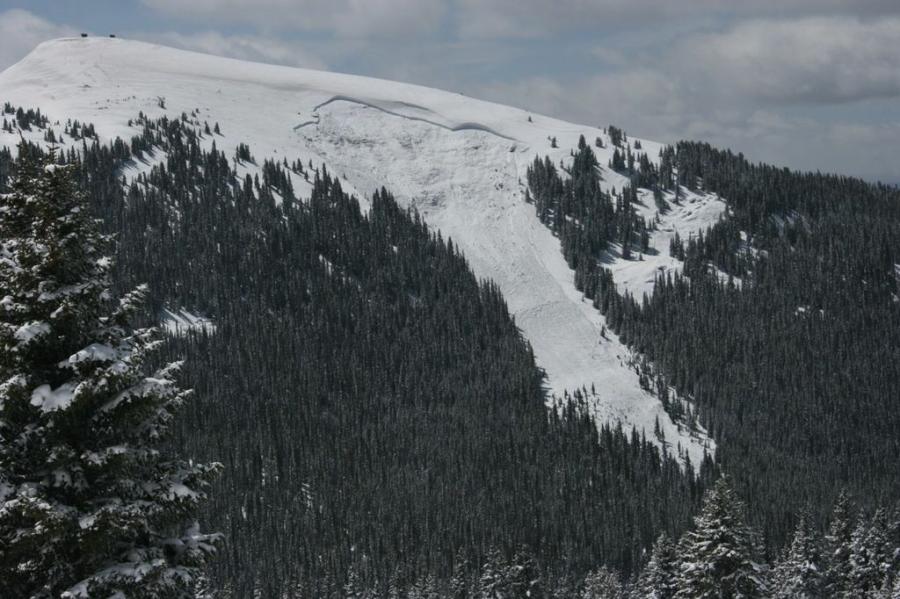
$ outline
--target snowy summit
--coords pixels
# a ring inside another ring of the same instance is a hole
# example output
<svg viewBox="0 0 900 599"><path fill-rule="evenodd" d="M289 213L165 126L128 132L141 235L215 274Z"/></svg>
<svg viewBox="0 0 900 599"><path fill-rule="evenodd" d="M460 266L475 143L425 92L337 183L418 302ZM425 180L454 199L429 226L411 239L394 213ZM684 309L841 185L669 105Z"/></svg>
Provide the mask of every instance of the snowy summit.
<svg viewBox="0 0 900 599"><path fill-rule="evenodd" d="M40 108L52 121L74 119L94 125L100 140L128 139L140 131L132 122L142 112L150 118L198 111L201 120L222 124L222 135L203 140L227 152L246 142L254 156L324 164L361 202L385 184L404 206L414 207L461 250L478 276L497 282L519 327L533 347L538 365L545 370L551 394L596 389L591 405L600 421L620 421L627 429L634 425L651 436L657 418L667 443L684 448L696 464L713 444L708 438L687 433L670 420L658 399L640 387L637 373L629 366L630 352L612 333L601 334L605 320L577 290L556 238L536 217L534 207L525 202L525 171L537 156L566 164L580 137L607 141L595 150L599 163L605 166L614 151L603 128L575 124L447 91L365 77L245 62L123 39L95 38L64 38L43 43L20 62L0 74L4 99L18 106ZM667 214L658 214L649 195L642 192L642 213L648 219L660 218L649 244L658 252L625 260L611 251L608 262L618 284L638 296L651 290L656 273L678 271L681 263L668 255L669 240L677 233L684 239L717 221L726 207L716 196L689 194ZM602 186L621 190L627 179L601 165ZM662 144L642 139L639 143L652 161L657 158ZM299 196L309 193L309 184L300 177L292 182ZM138 163L123 174L131 179L152 165ZM0 146L16 144L13 133L1 132ZM252 173L256 166L240 165Z"/></svg>

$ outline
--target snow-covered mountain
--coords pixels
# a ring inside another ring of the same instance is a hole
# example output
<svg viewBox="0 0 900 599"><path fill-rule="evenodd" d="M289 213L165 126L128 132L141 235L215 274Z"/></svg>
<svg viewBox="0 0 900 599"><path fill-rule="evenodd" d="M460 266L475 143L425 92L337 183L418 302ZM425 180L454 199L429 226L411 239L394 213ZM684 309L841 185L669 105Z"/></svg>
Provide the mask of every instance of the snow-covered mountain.
<svg viewBox="0 0 900 599"><path fill-rule="evenodd" d="M574 124L450 92L364 77L243 62L123 39L67 38L46 42L0 75L0 100L25 108L40 108L52 121L93 123L100 140L129 139L140 131L130 123L141 112L152 118L195 112L200 122L218 123L223 135L204 138L231 155L239 143L246 143L260 164L264 157L322 164L362 201L378 187L387 186L402 204L416 207L428 222L462 249L476 275L498 283L519 326L532 345L539 365L546 370L551 391L557 395L582 387L597 390L593 400L597 417L652 431L657 417L669 444L680 444L696 463L711 440L688 434L670 421L658 399L640 387L637 373L627 365L631 352L610 333L600 336L605 320L575 288L572 274L560 251L559 242L535 215L534 207L524 202L526 169L537 155L566 163L581 134L591 143L600 136L605 148L595 148L600 164L607 164L613 149L602 129ZM642 193L644 217L661 219L650 243L658 253L627 261L611 252L608 263L618 284L638 295L651 291L656 272L681 268L668 254L669 239L677 232L684 238L716 221L726 207L719 198L686 193L683 201L665 214L658 214L651 197ZM628 180L601 166L604 187L621 189ZM662 145L648 140L639 140L648 157L655 160ZM0 146L14 146L20 133L1 132ZM292 181L299 196L307 194L310 186L299 176ZM123 175L133 177L151 165L137 164Z"/></svg>

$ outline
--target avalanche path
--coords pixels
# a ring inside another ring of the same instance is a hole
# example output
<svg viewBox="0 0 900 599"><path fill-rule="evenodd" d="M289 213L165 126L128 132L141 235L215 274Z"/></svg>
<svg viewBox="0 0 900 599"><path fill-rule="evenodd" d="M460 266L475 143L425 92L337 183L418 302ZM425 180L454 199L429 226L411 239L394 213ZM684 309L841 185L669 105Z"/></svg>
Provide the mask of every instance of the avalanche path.
<svg viewBox="0 0 900 599"><path fill-rule="evenodd" d="M55 123L71 119L94 124L101 140L128 139L140 131L128 123L141 112L153 119L165 114L174 119L195 110L201 120L221 124L222 136L214 136L217 147L230 156L239 143L247 143L260 164L265 157L323 164L362 200L383 185L404 205L415 207L429 223L461 249L477 276L497 282L519 327L534 349L537 362L546 372L549 391L556 396L581 388L597 390L589 399L598 422L619 421L626 429L634 425L651 437L657 419L669 447L683 449L695 463L715 446L702 432L692 434L671 421L657 398L640 387L637 373L627 365L631 353L610 333L603 337L604 318L575 290L574 275L563 259L558 239L536 218L533 207L524 202L525 171L535 157L548 155L556 163L567 161L581 134L592 143L598 136L608 142L596 150L600 164L606 164L612 151L604 130L582 126L441 90L356 76L251 63L184 51L118 38L66 38L47 42L0 75L0 100L25 108L39 108ZM684 238L718 219L725 205L715 196L690 196L682 207L660 216L662 225L651 241L658 252L643 262L609 258L618 283L633 292L649 291L655 271L680 269L680 263L668 256L667 241L676 231ZM623 186L623 178L601 167L605 186ZM651 161L656 159L661 144L640 140ZM14 146L19 132L0 134L0 145ZM299 177L292 182L299 195L308 194L308 184ZM558 138L558 148L551 147L549 137ZM148 167L140 164L128 176Z"/></svg>

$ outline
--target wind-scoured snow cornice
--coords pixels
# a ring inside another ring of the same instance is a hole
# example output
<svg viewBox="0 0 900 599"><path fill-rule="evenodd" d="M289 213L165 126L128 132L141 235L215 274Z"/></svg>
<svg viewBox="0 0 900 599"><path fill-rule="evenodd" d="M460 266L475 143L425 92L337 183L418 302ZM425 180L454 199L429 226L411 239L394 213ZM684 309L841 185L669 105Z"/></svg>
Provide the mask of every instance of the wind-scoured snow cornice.
<svg viewBox="0 0 900 599"><path fill-rule="evenodd" d="M171 81L187 79L200 85L204 83L231 84L242 88L255 86L275 92L314 98L313 107L333 101L346 100L366 104L409 118L416 118L452 130L483 129L508 138L525 142L544 141L549 132L556 134L567 130L577 136L584 127L543 116L537 132L521 126L531 113L515 108L472 98L454 92L363 76L258 63L216 56L127 39L95 37L71 37L51 40L40 44L25 58L2 73L3 87L12 90L21 84L52 86L54 90L121 86L137 78L153 81L162 76ZM267 111L275 106L263 105L260 110Z"/></svg>

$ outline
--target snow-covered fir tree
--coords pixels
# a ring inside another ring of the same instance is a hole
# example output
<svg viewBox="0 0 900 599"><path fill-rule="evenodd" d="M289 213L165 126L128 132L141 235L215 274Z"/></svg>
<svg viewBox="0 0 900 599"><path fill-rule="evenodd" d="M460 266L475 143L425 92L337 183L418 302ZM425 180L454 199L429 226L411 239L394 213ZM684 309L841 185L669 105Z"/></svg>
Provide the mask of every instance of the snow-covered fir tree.
<svg viewBox="0 0 900 599"><path fill-rule="evenodd" d="M619 575L616 571L605 566L601 566L586 575L583 586L579 595L579 599L624 599L626 595L621 581Z"/></svg>
<svg viewBox="0 0 900 599"><path fill-rule="evenodd" d="M875 593L884 586L884 581L893 574L892 569L893 554L898 548L892 544L888 536L887 515L883 509L879 509L870 520L860 519L851 536L848 555L849 571L848 597L864 597Z"/></svg>
<svg viewBox="0 0 900 599"><path fill-rule="evenodd" d="M508 596L513 597L539 598L544 597L542 576L537 562L529 550L523 546L517 551L508 567L507 574L507 580Z"/></svg>
<svg viewBox="0 0 900 599"><path fill-rule="evenodd" d="M801 515L792 540L782 558L774 567L772 581L773 596L779 599L815 599L823 596L824 586L824 573L822 565L820 544L811 525L809 515L805 512Z"/></svg>
<svg viewBox="0 0 900 599"><path fill-rule="evenodd" d="M477 596L481 599L503 599L506 588L506 577L508 564L501 553L497 548L492 547L488 551L483 562L478 583Z"/></svg>
<svg viewBox="0 0 900 599"><path fill-rule="evenodd" d="M693 530L684 534L679 543L678 550L681 560L676 596L680 599L744 598L767 597L766 567L757 560L761 552L755 532L745 523L743 505L724 476L705 495L701 512L695 519Z"/></svg>
<svg viewBox="0 0 900 599"><path fill-rule="evenodd" d="M489 549L483 563L474 596L483 599L539 598L544 597L543 582L540 569L536 561L527 548L521 547L511 559L506 559L498 549L494 548Z"/></svg>
<svg viewBox="0 0 900 599"><path fill-rule="evenodd" d="M11 193L0 198L0 433L0 596L21 598L140 597L191 597L203 563L214 551L218 535L202 534L193 518L219 465L194 463L167 455L159 447L176 412L189 395L176 384L177 363L150 369L151 355L161 342L154 328L131 328L147 292L141 287L116 301L110 291L110 240L100 233L74 183L72 171L49 160L32 159L23 147Z"/></svg>
<svg viewBox="0 0 900 599"><path fill-rule="evenodd" d="M387 587L385 595L386 599L400 599L403 595L403 587L399 571L395 570L388 579Z"/></svg>
<svg viewBox="0 0 900 599"><path fill-rule="evenodd" d="M454 559L453 570L449 584L450 599L467 599L469 596L470 583L468 571L469 571L469 561L464 552L458 550Z"/></svg>
<svg viewBox="0 0 900 599"><path fill-rule="evenodd" d="M853 504L849 495L843 490L836 500L828 530L825 539L825 552L826 571L825 590L827 596L839 597L850 591L850 545L855 523Z"/></svg>
<svg viewBox="0 0 900 599"><path fill-rule="evenodd" d="M648 599L670 599L675 596L679 562L674 543L663 533L654 544L649 561L637 580L635 591L636 596Z"/></svg>
<svg viewBox="0 0 900 599"><path fill-rule="evenodd" d="M433 575L428 575L423 579L415 582L406 594L407 599L441 599L442 595L439 591L438 582Z"/></svg>

